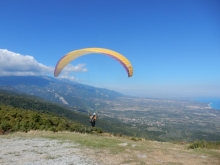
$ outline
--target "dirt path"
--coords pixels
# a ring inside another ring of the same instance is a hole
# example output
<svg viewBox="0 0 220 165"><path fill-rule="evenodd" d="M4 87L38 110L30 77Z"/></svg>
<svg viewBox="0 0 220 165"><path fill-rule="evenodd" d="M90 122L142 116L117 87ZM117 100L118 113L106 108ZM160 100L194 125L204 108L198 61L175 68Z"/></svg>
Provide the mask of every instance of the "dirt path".
<svg viewBox="0 0 220 165"><path fill-rule="evenodd" d="M53 140L42 138L25 138L22 137L18 138L1 138L0 141L0 164L3 165L49 165L47 164L54 165L66 165L64 164L73 165L94 165L98 164L93 160L90 160L82 151L78 145L71 142L65 141Z"/></svg>

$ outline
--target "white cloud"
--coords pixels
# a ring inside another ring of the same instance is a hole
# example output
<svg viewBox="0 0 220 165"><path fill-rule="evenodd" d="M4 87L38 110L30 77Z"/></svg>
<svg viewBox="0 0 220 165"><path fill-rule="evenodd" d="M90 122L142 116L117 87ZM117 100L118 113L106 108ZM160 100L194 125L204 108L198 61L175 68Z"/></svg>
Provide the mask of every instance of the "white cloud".
<svg viewBox="0 0 220 165"><path fill-rule="evenodd" d="M61 75L57 78L64 79L66 79L72 81L78 81L78 79L73 76L67 76Z"/></svg>
<svg viewBox="0 0 220 165"><path fill-rule="evenodd" d="M47 66L43 64L42 64L35 60L33 56L25 55L23 55L9 51L6 49L0 49L0 76L5 76L14 75L18 76L37 75L53 75L54 69L55 68L51 66ZM61 79L62 77L70 80L74 80L75 79L73 76L69 76L70 73L73 72L85 72L88 70L85 68L85 64L79 64L76 66L70 65L69 63L63 70L61 75L60 76Z"/></svg>
<svg viewBox="0 0 220 165"><path fill-rule="evenodd" d="M69 64L62 70L61 75L62 75L66 76L73 72L87 72L87 70L88 69L84 68L85 64L79 64L76 66L74 66L70 64Z"/></svg>
<svg viewBox="0 0 220 165"><path fill-rule="evenodd" d="M71 73L76 72L87 72L87 70L84 66L86 65L84 64L79 64L76 66L74 66L70 64L66 65L64 69L62 71L58 77L58 78L63 79L64 79L72 81L79 81L79 79L74 76L71 75Z"/></svg>
<svg viewBox="0 0 220 165"><path fill-rule="evenodd" d="M5 49L0 49L0 74L1 76L14 75L20 76L23 75L40 75L49 74L53 73L53 67L47 66L37 62L34 58L34 57L27 55L26 56L16 53L9 51Z"/></svg>

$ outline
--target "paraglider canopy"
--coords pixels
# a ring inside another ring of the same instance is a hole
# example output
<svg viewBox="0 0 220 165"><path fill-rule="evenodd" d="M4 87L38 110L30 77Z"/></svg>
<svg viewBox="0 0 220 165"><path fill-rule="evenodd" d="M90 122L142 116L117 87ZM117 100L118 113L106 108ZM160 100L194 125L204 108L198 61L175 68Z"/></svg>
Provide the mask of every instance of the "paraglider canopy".
<svg viewBox="0 0 220 165"><path fill-rule="evenodd" d="M131 77L133 74L133 68L129 60L125 57L119 53L109 49L101 48L83 48L85 49L81 49L73 51L68 53L60 59L56 65L54 72L54 77L60 76L59 75L64 67L69 63L79 57L85 55L94 53L103 54L111 57L115 59L121 63L125 69L128 75L128 77Z"/></svg>

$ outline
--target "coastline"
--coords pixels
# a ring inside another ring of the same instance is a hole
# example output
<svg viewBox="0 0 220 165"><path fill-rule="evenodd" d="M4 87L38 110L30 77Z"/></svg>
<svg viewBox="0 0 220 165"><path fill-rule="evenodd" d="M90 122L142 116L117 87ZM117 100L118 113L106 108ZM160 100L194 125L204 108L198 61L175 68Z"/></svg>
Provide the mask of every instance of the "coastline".
<svg viewBox="0 0 220 165"><path fill-rule="evenodd" d="M210 109L214 109L220 111L220 98L198 98L194 100L201 103L206 103Z"/></svg>
<svg viewBox="0 0 220 165"><path fill-rule="evenodd" d="M220 100L218 101L210 102L209 101L208 106L210 109L214 109L220 111Z"/></svg>
<svg viewBox="0 0 220 165"><path fill-rule="evenodd" d="M216 104L212 102L211 101L210 106L211 108L216 110L220 111L220 102Z"/></svg>

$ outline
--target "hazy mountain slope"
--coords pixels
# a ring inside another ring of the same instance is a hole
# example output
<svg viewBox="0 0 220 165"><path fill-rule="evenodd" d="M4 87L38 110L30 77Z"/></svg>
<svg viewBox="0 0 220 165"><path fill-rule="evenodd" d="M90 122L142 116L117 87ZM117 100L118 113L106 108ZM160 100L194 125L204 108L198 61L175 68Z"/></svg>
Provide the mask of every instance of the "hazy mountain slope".
<svg viewBox="0 0 220 165"><path fill-rule="evenodd" d="M90 86L74 82L61 80L46 76L0 76L0 88L8 90L8 89L12 90L12 89L28 94L38 96L47 100L52 101L56 103L67 105L73 107L88 109L92 109L96 108L99 103L99 100L113 100L124 95L114 91L101 88L97 88Z"/></svg>

